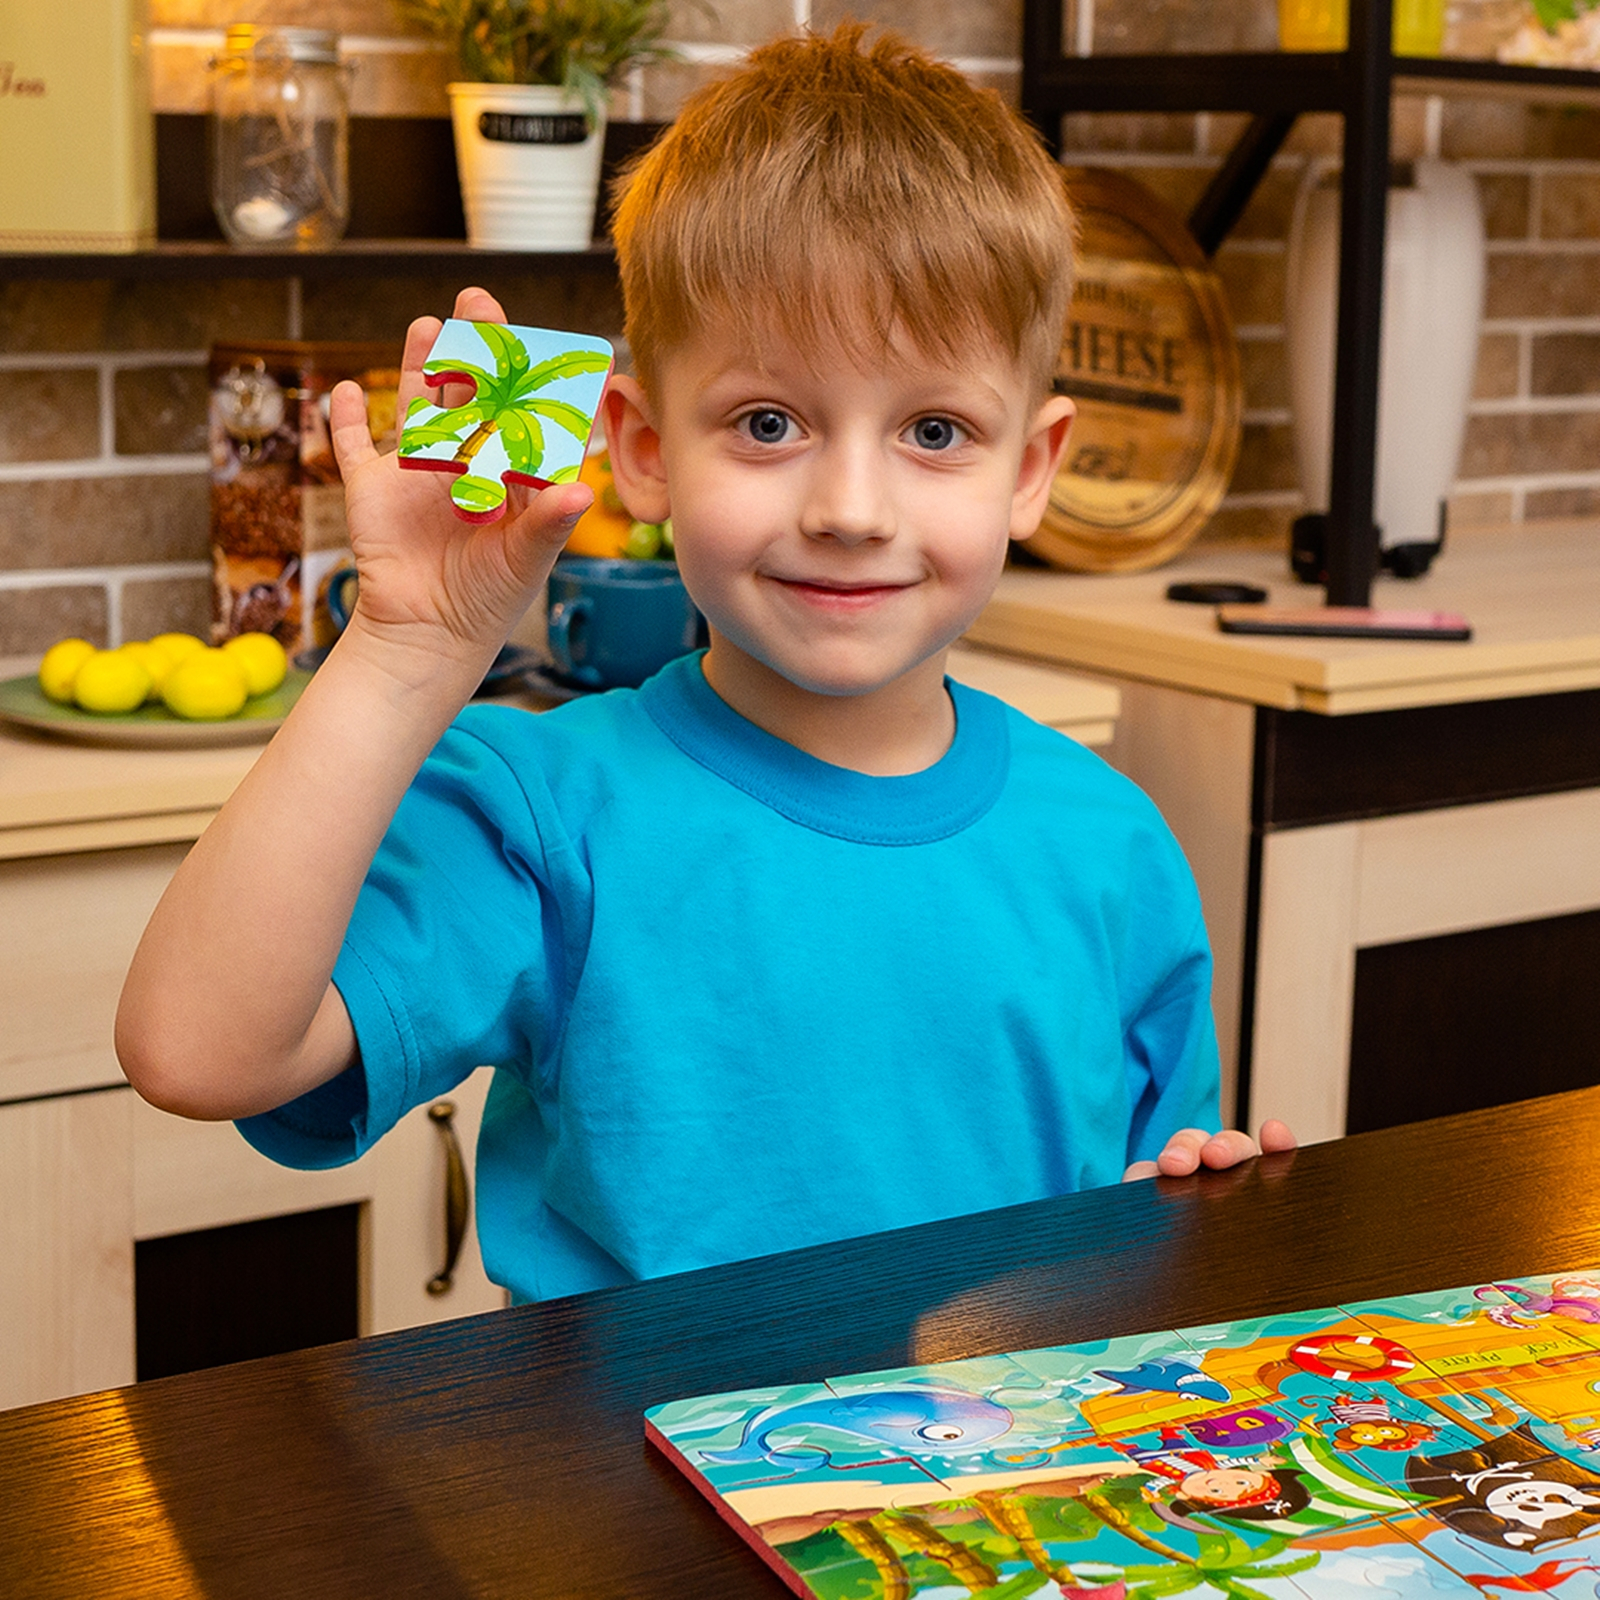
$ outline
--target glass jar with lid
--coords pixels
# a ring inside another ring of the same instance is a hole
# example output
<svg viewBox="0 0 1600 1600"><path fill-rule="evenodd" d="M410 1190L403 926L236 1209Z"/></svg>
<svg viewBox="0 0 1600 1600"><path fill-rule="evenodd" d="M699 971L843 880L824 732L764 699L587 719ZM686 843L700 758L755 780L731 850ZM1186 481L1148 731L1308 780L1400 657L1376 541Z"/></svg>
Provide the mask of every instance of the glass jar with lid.
<svg viewBox="0 0 1600 1600"><path fill-rule="evenodd" d="M348 69L340 63L338 34L317 29L236 24L228 27L224 49L212 62L211 154L213 206L225 236L238 247L314 250L329 247L342 236L348 217Z"/></svg>

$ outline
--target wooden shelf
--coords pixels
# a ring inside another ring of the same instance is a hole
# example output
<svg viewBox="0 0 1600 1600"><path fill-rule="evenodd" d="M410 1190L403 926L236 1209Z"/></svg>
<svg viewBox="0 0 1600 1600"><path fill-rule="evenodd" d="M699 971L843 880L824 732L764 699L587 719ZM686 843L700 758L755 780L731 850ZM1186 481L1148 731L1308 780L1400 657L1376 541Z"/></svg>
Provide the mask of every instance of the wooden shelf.
<svg viewBox="0 0 1600 1600"><path fill-rule="evenodd" d="M1347 111L1355 86L1350 53L1259 52L1222 54L1142 54L1061 57L1030 67L1030 85L1043 102L1061 102L1065 111L1229 111L1259 114ZM1600 102L1600 70L1513 66L1479 59L1390 57L1394 92L1563 103Z"/></svg>
<svg viewBox="0 0 1600 1600"><path fill-rule="evenodd" d="M354 239L324 251L244 250L219 241L191 240L165 241L148 250L129 253L63 254L0 254L0 278L94 279L182 279L457 275L466 265L487 272L536 272L615 271L615 256L609 242L598 241L586 251L537 252L472 249L464 240L426 239Z"/></svg>
<svg viewBox="0 0 1600 1600"><path fill-rule="evenodd" d="M623 162L658 134L661 123L608 123L602 160L601 211L595 222L600 236L587 250L551 252L477 250L467 245L452 134L448 119L421 117L353 118L349 138L351 215L345 239L329 250L239 249L224 242L212 211L208 187L207 118L191 114L160 114L155 118L156 246L131 253L0 253L0 279L170 279L458 275L467 268L484 273L615 272L614 254L607 238L609 178Z"/></svg>

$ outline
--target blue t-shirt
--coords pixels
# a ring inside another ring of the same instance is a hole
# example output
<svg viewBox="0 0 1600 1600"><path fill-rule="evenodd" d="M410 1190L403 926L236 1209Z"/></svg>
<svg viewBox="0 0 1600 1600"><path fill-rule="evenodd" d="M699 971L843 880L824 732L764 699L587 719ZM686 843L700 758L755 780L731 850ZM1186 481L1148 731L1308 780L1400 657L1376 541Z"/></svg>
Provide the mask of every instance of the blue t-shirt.
<svg viewBox="0 0 1600 1600"><path fill-rule="evenodd" d="M1127 1160L1153 1155L1180 1126L1217 1127L1217 1054L1209 1006L1210 959L1193 878L1152 802L1090 752L980 693L951 683L958 727L949 751L928 771L874 778L819 761L749 723L719 699L689 655L636 691L611 691L541 714L471 706L440 742L401 805L363 887L334 977L356 1028L360 1063L324 1087L240 1127L256 1147L287 1164L324 1167L354 1158L402 1116L488 1063L497 1068L477 1152L478 1229L487 1271L520 1299L540 1299L1030 1200L1117 1181Z"/></svg>

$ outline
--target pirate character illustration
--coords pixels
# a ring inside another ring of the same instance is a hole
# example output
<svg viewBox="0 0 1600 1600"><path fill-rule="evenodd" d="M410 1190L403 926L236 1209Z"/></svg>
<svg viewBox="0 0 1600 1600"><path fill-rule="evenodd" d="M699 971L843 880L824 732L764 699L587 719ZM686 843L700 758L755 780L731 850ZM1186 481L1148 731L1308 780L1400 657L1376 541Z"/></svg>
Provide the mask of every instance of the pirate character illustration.
<svg viewBox="0 0 1600 1600"><path fill-rule="evenodd" d="M1164 1436L1161 1447L1142 1449L1120 1441L1116 1446L1153 1476L1143 1493L1162 1517L1190 1528L1200 1526L1194 1519L1201 1516L1268 1525L1284 1533L1305 1532L1392 1512L1416 1509L1417 1496L1379 1483L1340 1459L1325 1441L1308 1435L1287 1440L1268 1452L1245 1457L1221 1457L1202 1450L1172 1447L1179 1441Z"/></svg>

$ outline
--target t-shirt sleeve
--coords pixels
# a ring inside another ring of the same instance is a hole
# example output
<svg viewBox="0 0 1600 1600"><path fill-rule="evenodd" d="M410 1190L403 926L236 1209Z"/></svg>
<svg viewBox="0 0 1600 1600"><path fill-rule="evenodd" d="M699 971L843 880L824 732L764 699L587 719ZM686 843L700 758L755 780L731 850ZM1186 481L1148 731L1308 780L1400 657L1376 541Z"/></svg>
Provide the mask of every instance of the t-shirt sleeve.
<svg viewBox="0 0 1600 1600"><path fill-rule="evenodd" d="M1125 1056L1131 1113L1126 1161L1154 1159L1174 1132L1185 1127L1220 1129L1220 1065L1211 1000L1213 962L1198 893L1185 857L1164 823L1157 821L1139 853L1145 869L1134 892L1126 966L1137 978L1138 1005L1125 1025Z"/></svg>
<svg viewBox="0 0 1600 1600"><path fill-rule="evenodd" d="M1210 1002L1212 963L1204 928L1199 925L1127 1032L1128 1060L1137 1092L1133 1105L1126 1161L1153 1160L1176 1130L1191 1126L1213 1131L1220 1129L1218 1048Z"/></svg>
<svg viewBox="0 0 1600 1600"><path fill-rule="evenodd" d="M360 893L332 979L350 1014L358 1045L358 1061L340 1077L272 1111L237 1124L247 1141L274 1160L297 1167L328 1167L355 1159L413 1108L448 1092L481 1065L504 1066L528 1079L544 1070L586 934L587 880L576 853L561 833L539 775L520 775L492 744L458 725L447 732L403 799Z"/></svg>

